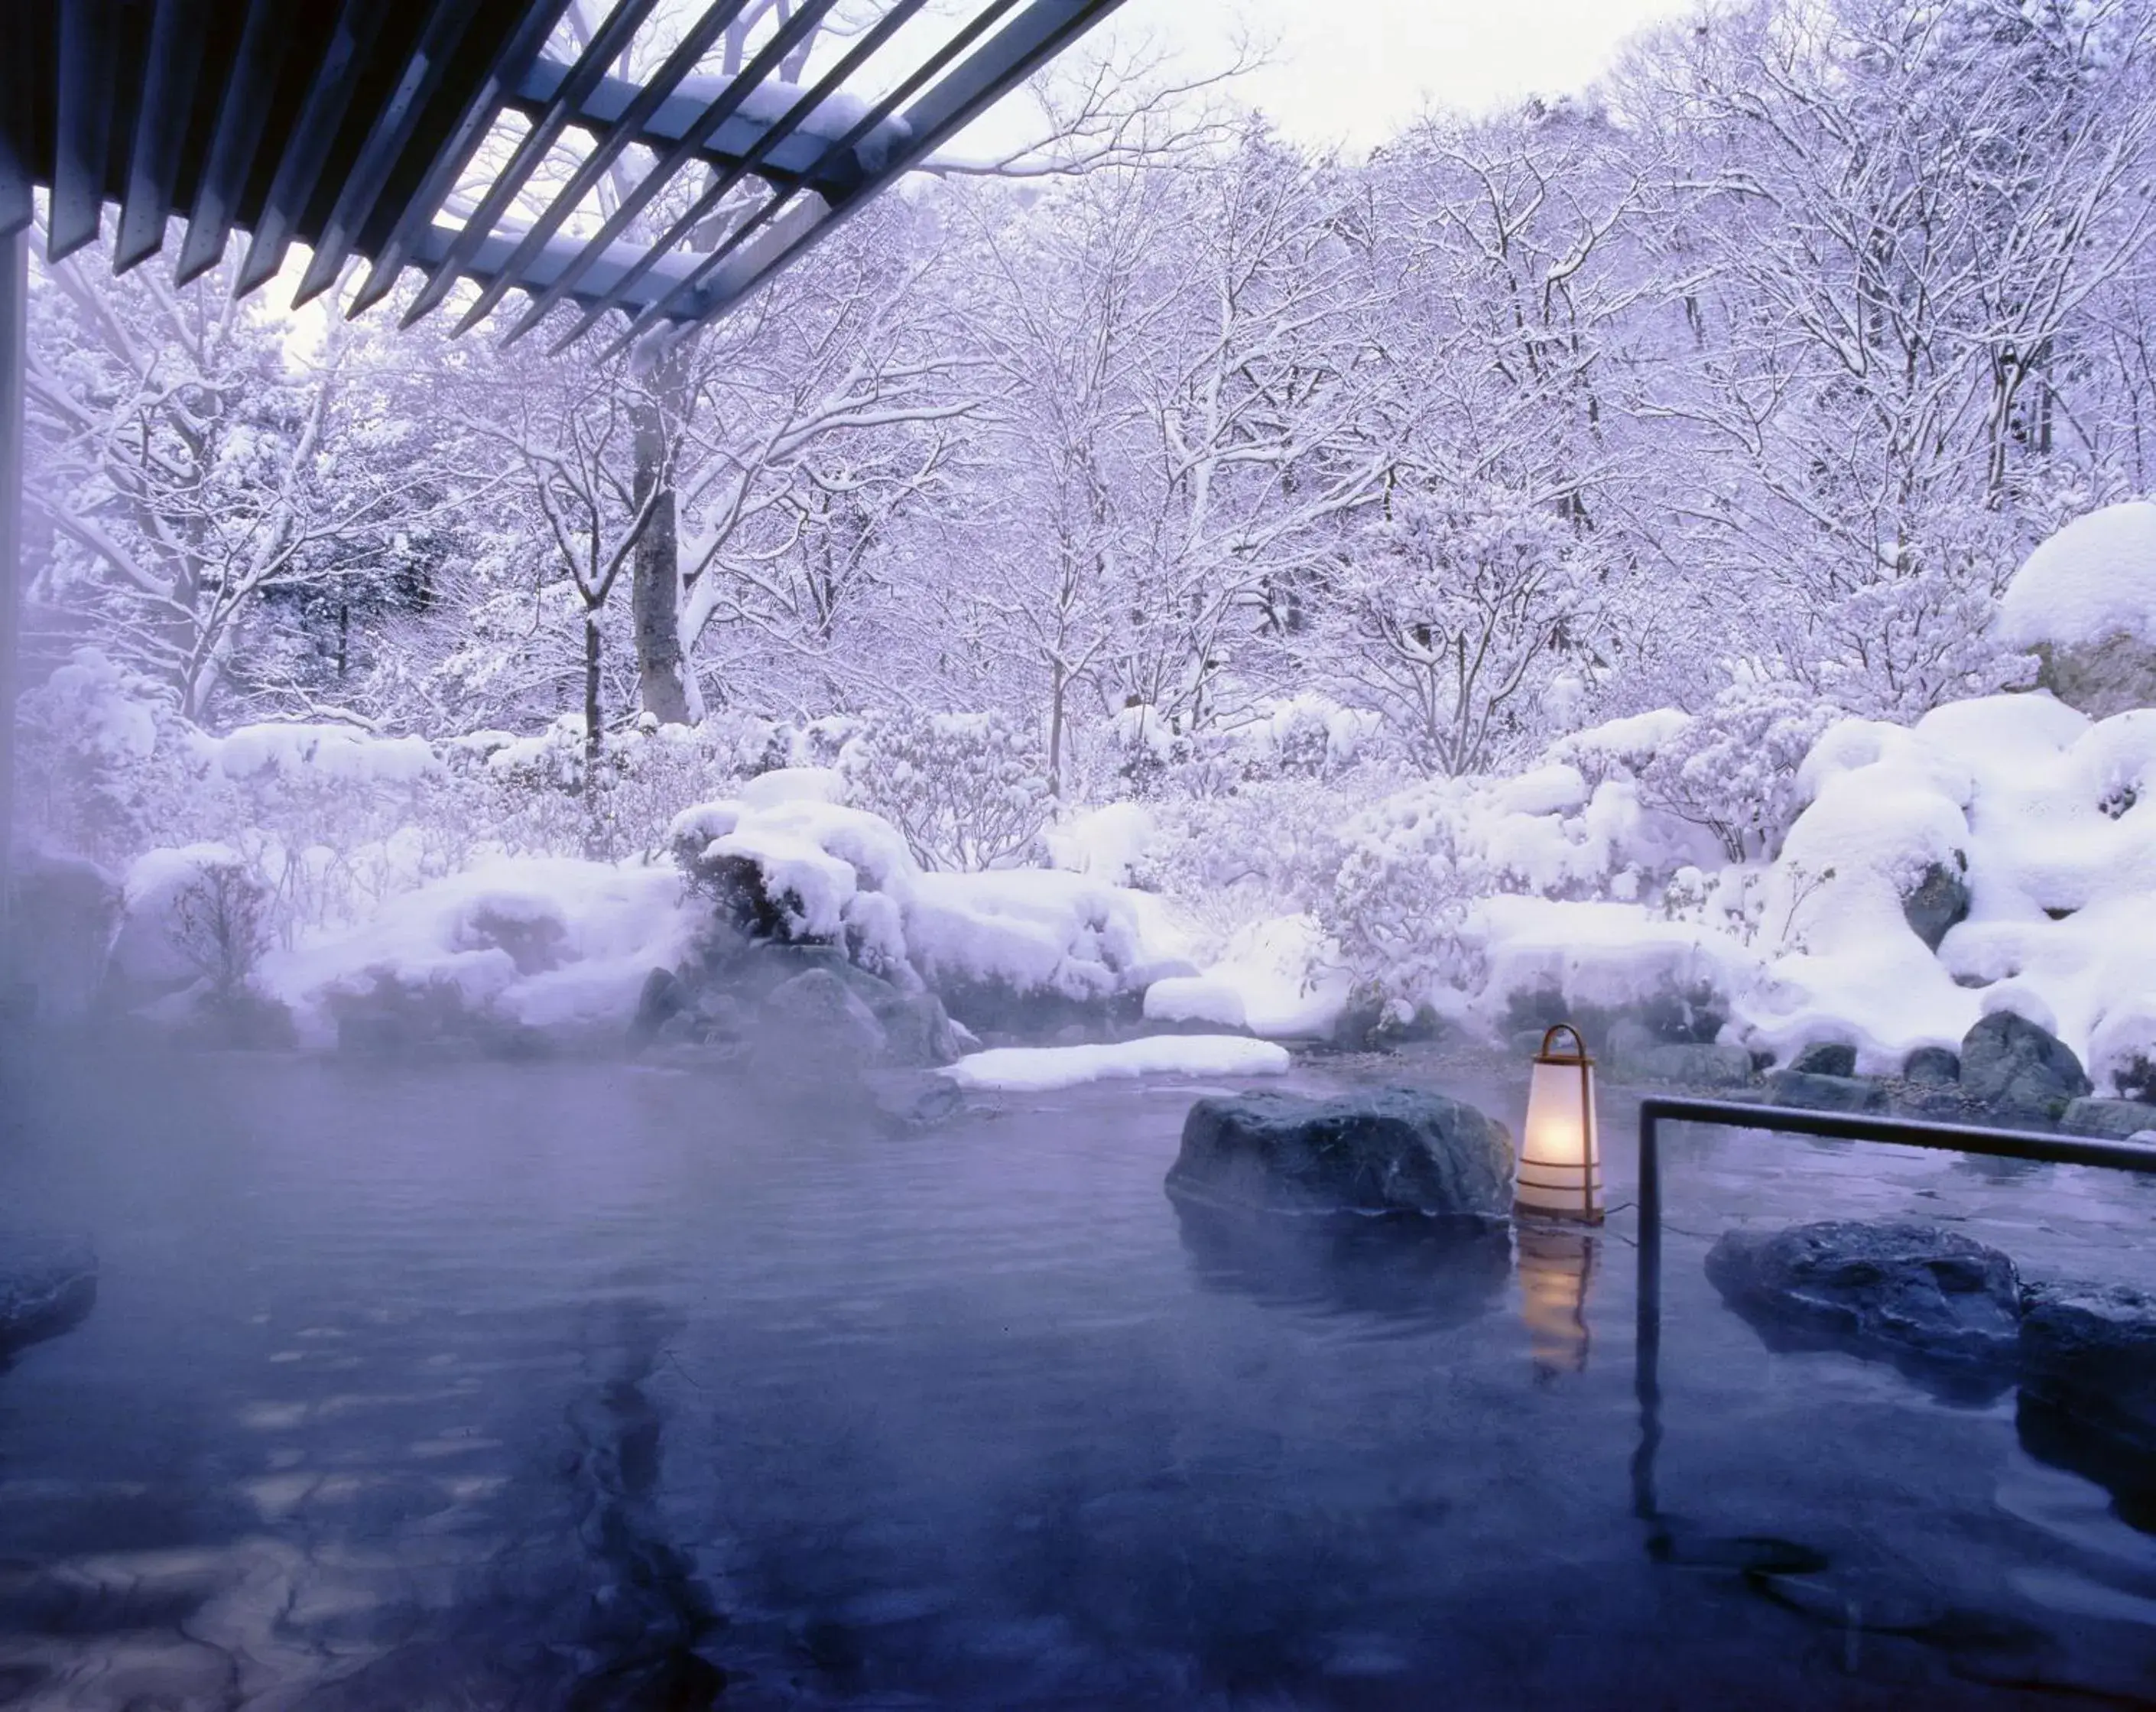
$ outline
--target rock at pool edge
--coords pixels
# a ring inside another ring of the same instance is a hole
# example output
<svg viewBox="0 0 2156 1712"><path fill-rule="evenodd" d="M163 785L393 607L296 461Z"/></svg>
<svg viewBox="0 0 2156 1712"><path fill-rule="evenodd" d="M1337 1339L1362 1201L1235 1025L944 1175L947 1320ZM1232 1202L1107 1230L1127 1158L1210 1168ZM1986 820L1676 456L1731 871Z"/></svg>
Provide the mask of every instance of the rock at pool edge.
<svg viewBox="0 0 2156 1712"><path fill-rule="evenodd" d="M90 1311L95 1297L97 1262L90 1244L83 1238L0 1230L0 1365L22 1347L69 1329Z"/></svg>
<svg viewBox="0 0 2156 1712"><path fill-rule="evenodd" d="M1475 1108L1443 1095L1409 1089L1388 1089L1322 1102L1267 1092L1201 1098L1186 1117L1179 1154L1166 1179L1170 1194L1219 1206L1276 1212L1416 1213L1433 1216L1501 1217L1510 1212L1514 1150L1508 1130Z"/></svg>

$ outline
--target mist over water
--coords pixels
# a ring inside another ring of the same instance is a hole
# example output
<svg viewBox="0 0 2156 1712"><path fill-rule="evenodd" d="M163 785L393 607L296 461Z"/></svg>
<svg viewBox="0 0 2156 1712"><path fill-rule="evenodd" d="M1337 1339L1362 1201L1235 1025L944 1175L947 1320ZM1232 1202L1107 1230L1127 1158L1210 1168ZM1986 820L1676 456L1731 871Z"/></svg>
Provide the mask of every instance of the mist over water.
<svg viewBox="0 0 2156 1712"><path fill-rule="evenodd" d="M832 1092L594 1064L367 1066L323 1059L209 1055L9 1064L0 1193L9 1219L90 1232L101 1254L100 1299L87 1321L0 1370L0 1704L30 1707L1389 1706L1465 1705L2031 1706L2156 1695L2156 1540L2121 1520L2105 1488L2025 1449L2010 1399L1964 1408L1846 1354L1771 1354L1701 1278L1704 1247L1730 1221L1924 1209L2042 1266L2125 1270L2156 1198L2147 1188L2047 1170L2002 1181L1954 1161L1681 1134L1674 1143L1658 1517L1633 1515L1632 1256L1625 1215L1592 1245L1227 1221L1178 1210L1161 1190L1193 1087L1118 1087L1024 1098L932 1128L897 1128Z"/></svg>

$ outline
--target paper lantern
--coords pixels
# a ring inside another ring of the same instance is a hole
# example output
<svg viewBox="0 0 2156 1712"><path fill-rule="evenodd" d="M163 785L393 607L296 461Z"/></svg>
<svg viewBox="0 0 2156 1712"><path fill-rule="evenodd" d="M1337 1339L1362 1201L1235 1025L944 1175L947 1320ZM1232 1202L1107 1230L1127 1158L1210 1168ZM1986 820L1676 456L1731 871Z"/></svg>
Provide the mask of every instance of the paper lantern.
<svg viewBox="0 0 2156 1712"><path fill-rule="evenodd" d="M1550 1027L1534 1060L1516 1175L1515 1211L1530 1216L1599 1223L1604 1216L1599 1144L1594 1104L1592 1061L1577 1030L1567 1023ZM1571 1051L1560 1049L1559 1036L1570 1036Z"/></svg>

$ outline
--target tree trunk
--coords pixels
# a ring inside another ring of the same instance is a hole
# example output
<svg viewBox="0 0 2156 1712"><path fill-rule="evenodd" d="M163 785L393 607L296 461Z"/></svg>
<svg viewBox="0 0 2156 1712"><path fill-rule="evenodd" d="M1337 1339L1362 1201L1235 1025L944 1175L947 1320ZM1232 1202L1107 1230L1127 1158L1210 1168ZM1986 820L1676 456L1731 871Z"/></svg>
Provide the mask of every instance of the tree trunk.
<svg viewBox="0 0 2156 1712"><path fill-rule="evenodd" d="M677 506L669 453L667 411L684 409L688 352L677 343L656 357L630 405L634 430L634 499L639 508L656 491L653 509L631 555L632 607L641 707L662 723L693 724L701 720L704 709L681 644L680 625L680 589Z"/></svg>
<svg viewBox="0 0 2156 1712"><path fill-rule="evenodd" d="M1060 799L1063 794L1061 758L1065 717L1066 678L1064 665L1060 659L1051 662L1051 698L1049 763L1049 784L1051 795Z"/></svg>
<svg viewBox="0 0 2156 1712"><path fill-rule="evenodd" d="M601 676L601 639L597 608L591 608L585 614L583 698L585 783L588 794L594 789L602 744Z"/></svg>

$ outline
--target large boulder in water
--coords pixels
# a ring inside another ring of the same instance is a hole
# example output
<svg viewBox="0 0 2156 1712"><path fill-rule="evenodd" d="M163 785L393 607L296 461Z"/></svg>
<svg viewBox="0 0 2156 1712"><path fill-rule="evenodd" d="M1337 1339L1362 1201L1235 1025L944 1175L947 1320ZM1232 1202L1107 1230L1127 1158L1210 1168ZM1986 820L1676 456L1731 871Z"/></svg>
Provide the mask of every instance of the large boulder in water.
<svg viewBox="0 0 2156 1712"><path fill-rule="evenodd" d="M1769 1336L1769 1341L1799 1347L1841 1347L1934 1372L1940 1367L1964 1369L1972 1379L2009 1375L2019 1357L2021 1319L2020 1282L2010 1257L1957 1233L1928 1224L1829 1221L1771 1231L1729 1231L1715 1243L1706 1260L1707 1275L1732 1306Z"/></svg>
<svg viewBox="0 0 2156 1712"><path fill-rule="evenodd" d="M886 1031L870 1005L836 974L824 969L811 969L782 983L770 993L764 1004L763 1016L768 1043L834 1068L858 1068L882 1060L888 1043Z"/></svg>
<svg viewBox="0 0 2156 1712"><path fill-rule="evenodd" d="M83 1238L0 1230L0 1363L19 1348L69 1329L86 1314L95 1302L97 1266L92 1247Z"/></svg>
<svg viewBox="0 0 2156 1712"><path fill-rule="evenodd" d="M1505 1128L1472 1107L1435 1092L1396 1088L1329 1100L1314 1100L1267 1092L1203 1098L1194 1105L1184 1123L1180 1153L1166 1180L1171 1195L1212 1206L1278 1212L1414 1213L1437 1216L1500 1217L1510 1210L1513 1161L1512 1139Z"/></svg>
<svg viewBox="0 0 2156 1712"><path fill-rule="evenodd" d="M1883 1111L1887 1104L1884 1087L1865 1077L1811 1072L1792 1068L1771 1071L1765 1079L1766 1103L1777 1106L1828 1112L1857 1113Z"/></svg>
<svg viewBox="0 0 2156 1712"><path fill-rule="evenodd" d="M2072 1101L2092 1093L2093 1087L2076 1056L2053 1035L2035 1023L2010 1011L2000 1010L1981 1018L1964 1039L1960 1054L1962 1092L1970 1099L2013 1115L2046 1119L2059 1118Z"/></svg>
<svg viewBox="0 0 2156 1712"><path fill-rule="evenodd" d="M2145 1459L2156 1459L2156 1293L2124 1284L2107 1286L2060 1283L2032 1286L2026 1293L2019 1329L2023 1394L2102 1438Z"/></svg>

